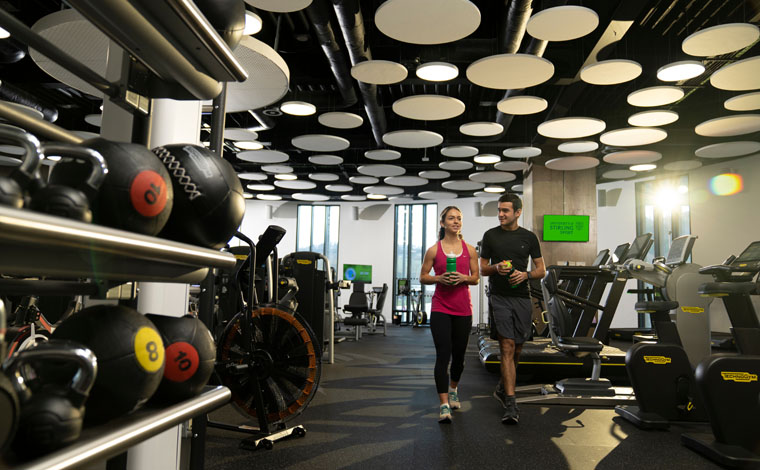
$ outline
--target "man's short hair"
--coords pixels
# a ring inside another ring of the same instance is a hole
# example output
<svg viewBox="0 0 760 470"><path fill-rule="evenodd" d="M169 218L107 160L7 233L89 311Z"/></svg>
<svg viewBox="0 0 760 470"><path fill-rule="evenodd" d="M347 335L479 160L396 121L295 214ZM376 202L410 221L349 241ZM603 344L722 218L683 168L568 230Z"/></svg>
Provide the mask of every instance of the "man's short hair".
<svg viewBox="0 0 760 470"><path fill-rule="evenodd" d="M522 202L518 195L514 193L506 193L499 197L498 201L499 203L504 202L508 202L512 203L513 209L515 211L522 209Z"/></svg>

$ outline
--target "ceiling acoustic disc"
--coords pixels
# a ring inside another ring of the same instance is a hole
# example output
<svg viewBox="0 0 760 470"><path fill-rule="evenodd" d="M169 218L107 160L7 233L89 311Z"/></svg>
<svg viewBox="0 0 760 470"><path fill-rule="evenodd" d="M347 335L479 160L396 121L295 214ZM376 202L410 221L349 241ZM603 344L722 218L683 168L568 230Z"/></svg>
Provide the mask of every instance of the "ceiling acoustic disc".
<svg viewBox="0 0 760 470"><path fill-rule="evenodd" d="M337 174L327 173L311 173L307 176L312 180L317 181L335 181L339 180L339 176Z"/></svg>
<svg viewBox="0 0 760 470"><path fill-rule="evenodd" d="M497 135L501 133L504 129L501 124L494 122L469 122L461 125L459 129L462 134L478 137L484 137Z"/></svg>
<svg viewBox="0 0 760 470"><path fill-rule="evenodd" d="M468 161L455 160L453 161L445 161L439 163L439 168L443 170L454 171L466 170L470 169L474 166L473 163Z"/></svg>
<svg viewBox="0 0 760 470"><path fill-rule="evenodd" d="M278 195L270 194L258 194L257 193L256 198L260 200L277 201L282 200L282 196Z"/></svg>
<svg viewBox="0 0 760 470"><path fill-rule="evenodd" d="M621 59L612 59L598 62L588 65L581 70L580 75L581 80L587 83L595 85L611 85L624 83L632 80L638 77L642 72L642 66L637 62L631 60Z"/></svg>
<svg viewBox="0 0 760 470"><path fill-rule="evenodd" d="M379 149L373 150L365 151L365 157L371 160L380 161L390 161L399 159L401 157L401 153L397 151L388 149Z"/></svg>
<svg viewBox="0 0 760 470"><path fill-rule="evenodd" d="M631 106L646 107L660 106L673 103L681 99L684 95L683 89L673 86L655 86L638 90L631 93L627 96L627 101Z"/></svg>
<svg viewBox="0 0 760 470"><path fill-rule="evenodd" d="M312 2L312 0L245 0L245 2L254 7L262 10L281 13L293 12L301 10L309 6Z"/></svg>
<svg viewBox="0 0 760 470"><path fill-rule="evenodd" d="M500 54L482 58L472 63L466 70L466 76L473 83L483 87L503 90L528 88L546 82L554 75L554 66L549 60L530 54L516 53L518 54Z"/></svg>
<svg viewBox="0 0 760 470"><path fill-rule="evenodd" d="M760 114L739 114L712 119L704 122L695 127L696 134L708 137L724 137L742 135L760 131Z"/></svg>
<svg viewBox="0 0 760 470"><path fill-rule="evenodd" d="M293 173L294 169L290 166L284 165L265 165L261 166L261 170L268 173L279 174Z"/></svg>
<svg viewBox="0 0 760 470"><path fill-rule="evenodd" d="M628 119L628 124L632 126L647 127L654 127L671 124L679 119L678 113L668 110L652 110L641 112L631 115Z"/></svg>
<svg viewBox="0 0 760 470"><path fill-rule="evenodd" d="M360 127L363 123L363 118L357 114L345 112L328 112L319 115L318 122L328 127L339 129L350 129Z"/></svg>
<svg viewBox="0 0 760 470"><path fill-rule="evenodd" d="M558 145L558 150L562 152L569 153L583 153L596 151L600 145L594 141L571 141L569 142L564 142Z"/></svg>
<svg viewBox="0 0 760 470"><path fill-rule="evenodd" d="M608 154L603 157L603 159L606 163L625 165L632 165L650 163L660 160L662 158L662 154L658 152L646 150L628 150Z"/></svg>
<svg viewBox="0 0 760 470"><path fill-rule="evenodd" d="M757 26L746 23L729 23L706 28L698 31L685 38L682 43L682 50L687 54L694 56L710 57L725 54L743 49L756 41L760 36L760 31Z"/></svg>
<svg viewBox="0 0 760 470"><path fill-rule="evenodd" d="M540 148L534 147L515 147L506 149L502 153L505 157L512 158L530 158L535 157L541 155L542 151Z"/></svg>
<svg viewBox="0 0 760 470"><path fill-rule="evenodd" d="M625 147L649 145L666 139L668 135L666 131L658 128L642 127L629 127L606 132L600 136L600 142L606 145L613 146L621 146Z"/></svg>
<svg viewBox="0 0 760 470"><path fill-rule="evenodd" d="M635 171L619 169L621 170L611 170L606 172L602 174L602 177L608 179L623 179L633 177L637 175Z"/></svg>
<svg viewBox="0 0 760 470"><path fill-rule="evenodd" d="M460 115L465 111L465 104L461 101L455 98L448 96L429 94L404 97L394 102L392 106L393 111L398 115L406 118L426 121L430 121L450 119Z"/></svg>
<svg viewBox="0 0 760 470"><path fill-rule="evenodd" d="M588 8L580 6L563 5L542 10L532 15L527 24L527 33L534 38L547 41L566 41L576 39L587 35L595 30L599 23L599 18L596 12Z"/></svg>
<svg viewBox="0 0 760 470"><path fill-rule="evenodd" d="M401 196L391 196L387 198L389 199L388 200L398 204L405 203L413 202L413 199L409 197Z"/></svg>
<svg viewBox="0 0 760 470"><path fill-rule="evenodd" d="M407 69L401 64L395 62L384 60L368 60L358 63L352 67L350 72L352 77L361 82L379 85L383 85L394 84L402 81L407 77L408 73Z"/></svg>
<svg viewBox="0 0 760 470"><path fill-rule="evenodd" d="M571 157L564 157L552 159L546 162L545 165L548 169L559 171L569 171L590 169L599 165L599 160L593 157L581 156L573 156Z"/></svg>
<svg viewBox="0 0 760 470"><path fill-rule="evenodd" d="M258 140L258 134L257 132L242 128L225 128L223 137L226 139L236 141L254 141Z"/></svg>
<svg viewBox="0 0 760 470"><path fill-rule="evenodd" d="M252 191L271 191L275 189L275 185L265 184L249 184L245 186L247 187L246 188Z"/></svg>
<svg viewBox="0 0 760 470"><path fill-rule="evenodd" d="M450 177L452 175L448 171L438 170L427 170L423 171L420 171L418 174L419 177L427 179L445 179Z"/></svg>
<svg viewBox="0 0 760 470"><path fill-rule="evenodd" d="M253 163L266 164L282 163L288 161L290 157L286 153L274 150L254 150L250 151L243 151L236 154L237 158L240 160Z"/></svg>
<svg viewBox="0 0 760 470"><path fill-rule="evenodd" d="M494 168L499 171L523 171L529 169L529 164L525 162L519 161L504 161L498 163L494 165Z"/></svg>
<svg viewBox="0 0 760 470"><path fill-rule="evenodd" d="M313 193L292 193L292 198L296 200L316 202L321 202L329 200L331 196Z"/></svg>
<svg viewBox="0 0 760 470"><path fill-rule="evenodd" d="M339 156L333 155L323 154L318 155L313 155L308 157L308 161L316 165L338 165L343 163L343 158Z"/></svg>
<svg viewBox="0 0 760 470"><path fill-rule="evenodd" d="M404 189L400 187L387 185L375 185L373 186L366 186L362 189L365 193L370 194L393 195L404 194Z"/></svg>
<svg viewBox="0 0 760 470"><path fill-rule="evenodd" d="M349 192L353 190L353 187L349 185L339 184L329 184L325 186L326 191L337 192Z"/></svg>
<svg viewBox="0 0 760 470"><path fill-rule="evenodd" d="M735 141L731 142L724 142L705 146L700 148L695 151L695 156L703 158L725 158L742 156L760 152L760 142L750 141Z"/></svg>
<svg viewBox="0 0 760 470"><path fill-rule="evenodd" d="M736 111L748 111L760 109L760 92L753 92L731 97L724 102L724 106L727 110Z"/></svg>
<svg viewBox="0 0 760 470"><path fill-rule="evenodd" d="M710 82L715 88L732 91L743 91L752 90L760 88L760 56L754 56L724 66L710 76Z"/></svg>
<svg viewBox="0 0 760 470"><path fill-rule="evenodd" d="M429 180L421 177L415 176L395 176L387 177L383 180L385 184L396 186L409 187L420 186L428 184Z"/></svg>
<svg viewBox="0 0 760 470"><path fill-rule="evenodd" d="M304 150L322 152L339 151L347 149L350 145L350 143L347 139L337 136L322 134L308 134L295 137L291 140L293 146Z"/></svg>
<svg viewBox="0 0 760 470"><path fill-rule="evenodd" d="M357 168L358 172L364 175L379 177L399 176L404 174L406 171L404 167L395 165L383 164L371 164L367 165L362 165Z"/></svg>
<svg viewBox="0 0 760 470"><path fill-rule="evenodd" d="M275 50L265 43L250 36L243 36L238 46L234 49L233 54L249 75L244 82L227 82L226 113L240 112L249 110L262 108L277 102L288 92L290 76L289 68L284 60Z"/></svg>
<svg viewBox="0 0 760 470"><path fill-rule="evenodd" d="M266 174L258 172L242 172L244 173L239 173L238 176L241 179L248 180L261 181L265 180L270 176Z"/></svg>
<svg viewBox="0 0 760 470"><path fill-rule="evenodd" d="M469 191L482 189L485 185L484 183L468 180L449 180L440 184L445 189L457 191Z"/></svg>
<svg viewBox="0 0 760 470"><path fill-rule="evenodd" d="M278 180L274 181L274 185L278 187L286 189L301 190L308 190L313 189L317 187L316 183L310 181L300 180Z"/></svg>
<svg viewBox="0 0 760 470"><path fill-rule="evenodd" d="M439 145L443 142L443 137L439 134L431 131L421 130L399 130L386 133L382 138L387 145L404 148L424 148L433 147Z"/></svg>
<svg viewBox="0 0 760 470"><path fill-rule="evenodd" d="M341 195L341 199L343 200L350 201L364 201L367 199L366 196L362 195Z"/></svg>
<svg viewBox="0 0 760 470"><path fill-rule="evenodd" d="M516 115L528 115L538 113L544 111L548 106L548 102L543 98L535 96L523 95L518 96L513 96L502 100L497 103L497 108L501 113Z"/></svg>
<svg viewBox="0 0 760 470"><path fill-rule="evenodd" d="M467 37L477 29L481 21L480 12L476 5L467 0L387 0L376 9L374 20L376 27L384 34L389 37L405 43L427 45L449 43Z"/></svg>
<svg viewBox="0 0 760 470"><path fill-rule="evenodd" d="M367 185L371 185L376 184L380 181L378 178L371 176L349 176L349 182L356 184Z"/></svg>
<svg viewBox="0 0 760 470"><path fill-rule="evenodd" d="M561 139L584 138L602 132L606 127L606 123L599 119L587 117L564 117L543 122L537 126L537 132L545 137Z"/></svg>
<svg viewBox="0 0 760 470"><path fill-rule="evenodd" d="M102 113L96 113L94 114L88 114L84 117L84 121L89 124L96 127L101 127L102 121L102 117L103 117Z"/></svg>
<svg viewBox="0 0 760 470"><path fill-rule="evenodd" d="M504 171L484 171L470 174L468 178L472 181L483 183L503 183L515 180L517 176L512 173Z"/></svg>
<svg viewBox="0 0 760 470"><path fill-rule="evenodd" d="M426 191L424 192L420 192L418 195L420 198L429 200L448 199L453 199L457 198L457 194L453 192L439 191Z"/></svg>
<svg viewBox="0 0 760 470"><path fill-rule="evenodd" d="M441 155L452 158L462 158L471 157L476 155L480 152L476 147L468 146L449 146L441 149L440 151Z"/></svg>
<svg viewBox="0 0 760 470"><path fill-rule="evenodd" d="M702 166L702 162L698 160L683 160L679 161L668 163L663 166L663 169L669 171L687 171L699 168Z"/></svg>

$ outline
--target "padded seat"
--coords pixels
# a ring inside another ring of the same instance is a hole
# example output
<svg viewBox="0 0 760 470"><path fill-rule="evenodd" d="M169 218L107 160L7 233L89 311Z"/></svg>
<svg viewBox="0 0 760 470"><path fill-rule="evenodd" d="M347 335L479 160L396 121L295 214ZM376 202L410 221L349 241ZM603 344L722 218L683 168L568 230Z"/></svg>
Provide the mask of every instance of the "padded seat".
<svg viewBox="0 0 760 470"><path fill-rule="evenodd" d="M757 288L757 284L753 282L709 282L701 285L698 290L699 295L710 296L741 295L752 294Z"/></svg>
<svg viewBox="0 0 760 470"><path fill-rule="evenodd" d="M677 301L640 301L635 303L635 310L639 312L671 311L672 310L678 308L679 305Z"/></svg>

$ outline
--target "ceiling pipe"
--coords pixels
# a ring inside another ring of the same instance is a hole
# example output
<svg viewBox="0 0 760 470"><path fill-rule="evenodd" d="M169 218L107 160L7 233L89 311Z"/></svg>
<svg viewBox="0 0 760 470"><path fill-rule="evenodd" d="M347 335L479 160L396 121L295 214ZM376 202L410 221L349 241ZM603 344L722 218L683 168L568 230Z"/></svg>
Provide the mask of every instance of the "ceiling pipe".
<svg viewBox="0 0 760 470"><path fill-rule="evenodd" d="M331 0L348 50L352 65L372 59L369 47L365 45L365 31L360 6L358 0ZM377 86L359 81L359 89L363 99L366 113L377 145L380 146L384 145L382 138L386 131L387 125L384 111L378 102L377 93Z"/></svg>
<svg viewBox="0 0 760 470"><path fill-rule="evenodd" d="M503 53L513 54L518 52L527 28L527 24L532 12L532 0L505 0L508 4L508 11L504 22L502 23L504 27L500 33L500 52Z"/></svg>
<svg viewBox="0 0 760 470"><path fill-rule="evenodd" d="M336 41L334 32L330 22L330 15L324 3L324 0L314 0L309 7L305 9L306 15L310 21L318 41L328 61L331 70L335 78L337 86L342 98L342 107L348 107L354 105L358 100L353 85L353 83L345 57L341 52L340 44Z"/></svg>
<svg viewBox="0 0 760 470"><path fill-rule="evenodd" d="M58 117L58 111L56 108L45 105L39 102L39 99L28 93L18 88L3 81L0 81L0 99L24 105L35 109L41 112L46 120L50 122L55 122Z"/></svg>

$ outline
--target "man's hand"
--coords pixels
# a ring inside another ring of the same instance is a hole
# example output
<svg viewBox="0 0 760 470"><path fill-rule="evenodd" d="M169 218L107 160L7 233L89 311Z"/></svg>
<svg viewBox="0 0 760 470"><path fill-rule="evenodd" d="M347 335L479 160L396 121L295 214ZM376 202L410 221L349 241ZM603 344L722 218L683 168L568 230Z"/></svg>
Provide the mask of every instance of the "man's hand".
<svg viewBox="0 0 760 470"><path fill-rule="evenodd" d="M527 280L527 274L528 273L515 270L510 276L509 279L509 283L512 285L516 285L523 282Z"/></svg>
<svg viewBox="0 0 760 470"><path fill-rule="evenodd" d="M509 272L513 272L513 268L511 264L511 260L506 260L496 264L496 267L498 274L503 275L507 275L511 273Z"/></svg>

